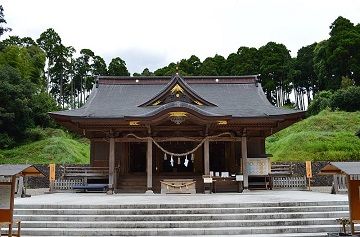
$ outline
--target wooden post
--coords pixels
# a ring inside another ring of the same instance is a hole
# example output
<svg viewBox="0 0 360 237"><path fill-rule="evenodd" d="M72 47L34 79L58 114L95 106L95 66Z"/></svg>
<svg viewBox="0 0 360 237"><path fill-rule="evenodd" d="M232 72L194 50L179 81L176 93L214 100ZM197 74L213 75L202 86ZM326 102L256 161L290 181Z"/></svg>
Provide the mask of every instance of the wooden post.
<svg viewBox="0 0 360 237"><path fill-rule="evenodd" d="M311 191L311 184L312 172L312 168L311 161L306 161L306 175L308 179L308 190Z"/></svg>
<svg viewBox="0 0 360 237"><path fill-rule="evenodd" d="M48 191L53 192L54 190L54 185L56 174L56 165L54 163L50 163L52 164L49 164L49 174L50 190Z"/></svg>
<svg viewBox="0 0 360 237"><path fill-rule="evenodd" d="M112 194L113 194L114 190L114 186L115 170L115 140L112 136L110 139L109 146L109 192L107 193Z"/></svg>
<svg viewBox="0 0 360 237"><path fill-rule="evenodd" d="M206 175L210 175L210 171L209 158L209 141L207 138L204 143L204 174Z"/></svg>
<svg viewBox="0 0 360 237"><path fill-rule="evenodd" d="M243 176L244 182L244 190L248 190L248 185L249 187L248 180L247 162L247 143L247 137L245 136L244 135L241 139L241 144L242 160Z"/></svg>
<svg viewBox="0 0 360 237"><path fill-rule="evenodd" d="M149 193L152 192L152 140L149 138L147 141L147 189Z"/></svg>

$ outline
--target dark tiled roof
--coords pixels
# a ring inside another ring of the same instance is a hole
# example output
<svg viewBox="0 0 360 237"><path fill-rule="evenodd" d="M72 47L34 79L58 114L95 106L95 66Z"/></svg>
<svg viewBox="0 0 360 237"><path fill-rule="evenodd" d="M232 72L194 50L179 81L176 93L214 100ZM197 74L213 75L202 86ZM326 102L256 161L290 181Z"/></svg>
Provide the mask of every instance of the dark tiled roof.
<svg viewBox="0 0 360 237"><path fill-rule="evenodd" d="M38 169L31 165L23 164L12 165L8 164L3 164L5 165L0 165L0 176L12 176L20 174L27 176L44 176L41 171L38 170Z"/></svg>
<svg viewBox="0 0 360 237"><path fill-rule="evenodd" d="M333 166L334 166L343 172L349 175L359 175L360 173L360 162L333 162L329 163Z"/></svg>
<svg viewBox="0 0 360 237"><path fill-rule="evenodd" d="M241 118L244 117L262 117L286 115L302 112L301 111L279 108L272 105L266 98L261 86L256 80L256 76L247 76L245 77L216 77L217 81L215 84L215 77L198 77L184 78L191 90L200 97L214 105L215 106L199 105L191 105L184 102L174 102L162 105L154 106L141 106L161 93L168 83L149 83L153 80L160 79L155 77L141 78L144 82L137 80L137 84L131 77L116 79L112 77L100 78L96 86L93 90L86 104L77 110L59 111L51 114L87 118L121 118L129 116L132 117L143 117L153 115L168 108L177 107L184 107L195 111L206 116L229 116ZM128 83L133 80L135 83Z"/></svg>

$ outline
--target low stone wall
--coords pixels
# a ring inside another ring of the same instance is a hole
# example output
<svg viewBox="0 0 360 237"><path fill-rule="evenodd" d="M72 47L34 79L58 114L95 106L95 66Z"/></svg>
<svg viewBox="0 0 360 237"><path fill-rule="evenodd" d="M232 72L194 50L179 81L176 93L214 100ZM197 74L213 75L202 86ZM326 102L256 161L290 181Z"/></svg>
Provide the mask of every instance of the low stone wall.
<svg viewBox="0 0 360 237"><path fill-rule="evenodd" d="M320 171L325 165L329 163L330 162L312 162L313 179L312 184L314 186L331 186L333 181L333 177L331 176L323 176L317 175ZM44 173L45 177L39 178L41 177L29 177L28 180L28 188L48 188L49 186L49 170L48 165L35 165L36 167ZM305 162L292 162L294 165L294 174L297 175L302 175L302 176L306 174ZM56 165L56 178L60 177L61 173L60 165ZM277 162L274 164L288 164L291 162ZM89 165L72 165L70 166L80 167L87 166Z"/></svg>

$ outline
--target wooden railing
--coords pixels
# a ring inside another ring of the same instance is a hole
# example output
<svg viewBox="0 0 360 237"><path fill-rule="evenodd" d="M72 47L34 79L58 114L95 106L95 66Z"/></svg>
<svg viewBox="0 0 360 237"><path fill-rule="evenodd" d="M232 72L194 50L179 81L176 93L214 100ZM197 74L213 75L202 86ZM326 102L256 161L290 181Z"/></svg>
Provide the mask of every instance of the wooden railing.
<svg viewBox="0 0 360 237"><path fill-rule="evenodd" d="M271 171L270 175L275 176L289 176L293 175L294 171L293 173L294 168L294 164L290 163L291 164L272 164L271 167Z"/></svg>
<svg viewBox="0 0 360 237"><path fill-rule="evenodd" d="M88 180L98 179L107 179L108 177L109 172L108 167L71 167L61 166L61 177L58 179L54 181L54 189L57 190L71 190L73 186L77 186L86 185L88 184Z"/></svg>
<svg viewBox="0 0 360 237"><path fill-rule="evenodd" d="M109 168L107 167L67 167L63 166L61 167L62 171L62 178L84 177L99 178L107 178L109 173Z"/></svg>
<svg viewBox="0 0 360 237"><path fill-rule="evenodd" d="M272 177L272 188L277 189L305 189L306 187L306 176L282 176L280 177Z"/></svg>
<svg viewBox="0 0 360 237"><path fill-rule="evenodd" d="M54 189L57 190L71 190L73 186L82 185L84 184L82 179L59 179L54 181Z"/></svg>

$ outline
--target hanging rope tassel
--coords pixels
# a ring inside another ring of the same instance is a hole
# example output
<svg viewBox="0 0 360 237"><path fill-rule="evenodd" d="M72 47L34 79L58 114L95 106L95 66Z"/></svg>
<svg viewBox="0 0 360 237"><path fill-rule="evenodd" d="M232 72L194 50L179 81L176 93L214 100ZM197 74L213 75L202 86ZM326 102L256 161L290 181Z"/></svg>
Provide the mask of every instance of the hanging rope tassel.
<svg viewBox="0 0 360 237"><path fill-rule="evenodd" d="M180 157L178 157L178 165L182 164L181 163Z"/></svg>
<svg viewBox="0 0 360 237"><path fill-rule="evenodd" d="M167 155L168 154L164 153L164 158L165 162L167 159Z"/></svg>
<svg viewBox="0 0 360 237"><path fill-rule="evenodd" d="M191 161L194 162L194 153L192 153L191 156Z"/></svg>

